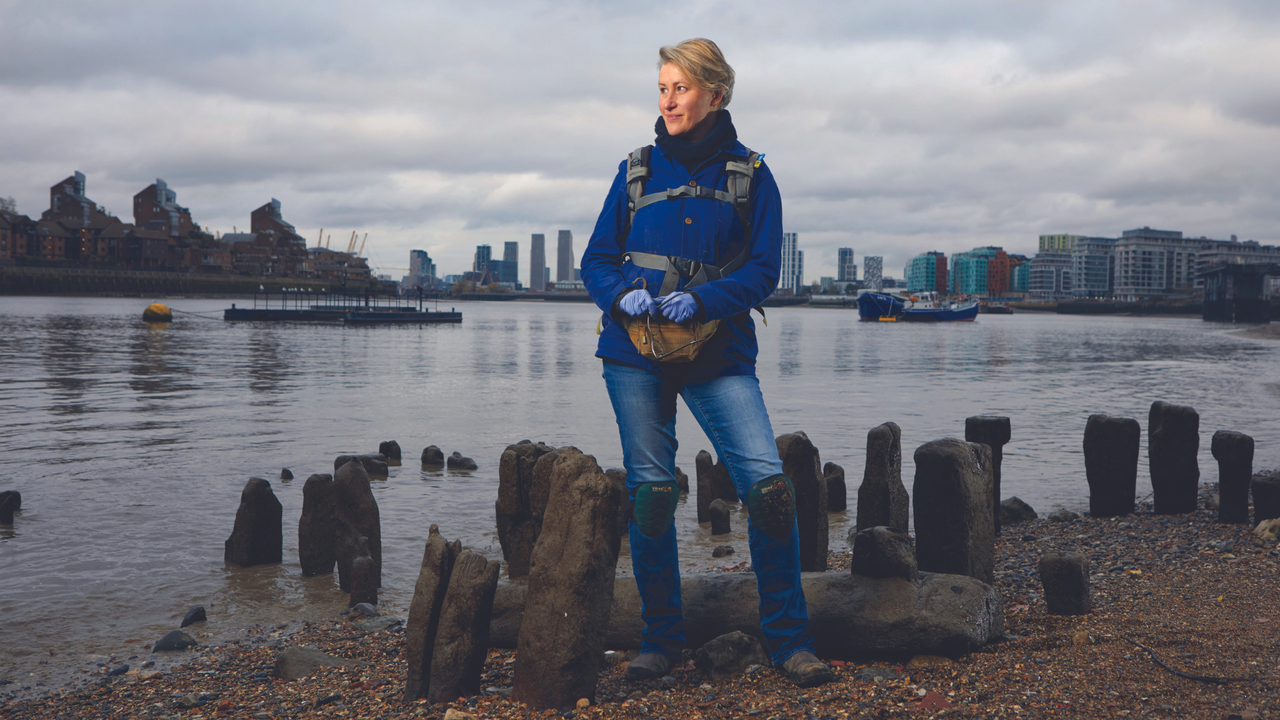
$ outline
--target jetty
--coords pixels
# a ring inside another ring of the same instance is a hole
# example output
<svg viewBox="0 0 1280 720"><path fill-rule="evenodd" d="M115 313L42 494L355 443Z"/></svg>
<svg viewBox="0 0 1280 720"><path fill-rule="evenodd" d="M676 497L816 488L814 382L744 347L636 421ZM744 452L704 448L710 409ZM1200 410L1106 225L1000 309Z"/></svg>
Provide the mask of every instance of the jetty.
<svg viewBox="0 0 1280 720"><path fill-rule="evenodd" d="M425 299L419 298L416 304L406 304L406 300L395 294L323 292L308 290L254 291L251 307L238 307L235 303L223 312L225 321L342 322L348 324L458 324L462 322L462 314L454 309L447 311L429 310L424 307Z"/></svg>

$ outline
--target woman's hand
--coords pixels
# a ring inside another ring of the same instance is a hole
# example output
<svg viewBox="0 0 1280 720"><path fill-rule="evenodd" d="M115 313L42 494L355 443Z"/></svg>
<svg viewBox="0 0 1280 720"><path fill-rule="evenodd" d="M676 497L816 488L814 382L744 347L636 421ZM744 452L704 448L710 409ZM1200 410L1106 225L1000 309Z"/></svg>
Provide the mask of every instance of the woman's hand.
<svg viewBox="0 0 1280 720"><path fill-rule="evenodd" d="M698 311L697 303L691 294L680 292L659 299L661 312L666 318L678 324L684 323L692 318Z"/></svg>
<svg viewBox="0 0 1280 720"><path fill-rule="evenodd" d="M631 317L636 317L646 314L657 315L658 308L649 292L644 289L637 289L623 295L618 302L618 308Z"/></svg>

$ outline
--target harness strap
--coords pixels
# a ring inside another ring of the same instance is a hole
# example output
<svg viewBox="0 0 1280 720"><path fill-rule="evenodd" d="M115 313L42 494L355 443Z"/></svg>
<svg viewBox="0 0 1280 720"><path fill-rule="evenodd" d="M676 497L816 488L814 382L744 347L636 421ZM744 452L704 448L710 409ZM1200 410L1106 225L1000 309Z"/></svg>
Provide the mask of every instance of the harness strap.
<svg viewBox="0 0 1280 720"><path fill-rule="evenodd" d="M760 163L761 155L749 150L746 161L729 160L725 164L727 179L727 192L703 186L685 185L645 195L644 184L653 176L650 166L652 145L635 149L629 156L627 176L628 194L628 218L626 230L628 236L637 210L657 202L685 198L714 200L731 204L744 228L744 244L738 255L720 267L684 258L629 251L624 258L643 268L660 270L666 272L658 295L667 295L675 291L680 277L691 278L686 289L724 277L745 264L750 249L751 227L750 186L755 169Z"/></svg>

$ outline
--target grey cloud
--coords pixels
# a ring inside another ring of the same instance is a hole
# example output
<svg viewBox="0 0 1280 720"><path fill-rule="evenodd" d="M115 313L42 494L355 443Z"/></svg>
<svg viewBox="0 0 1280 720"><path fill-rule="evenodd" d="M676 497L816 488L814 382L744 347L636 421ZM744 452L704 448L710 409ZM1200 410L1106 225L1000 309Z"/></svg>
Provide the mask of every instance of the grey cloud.
<svg viewBox="0 0 1280 720"><path fill-rule="evenodd" d="M1273 49L1280 13L1271 2L1062 2L776 3L687 2L679 29L648 5L588 2L453 5L442 3L80 2L50 0L5 4L0 17L0 194L17 196L22 211L39 215L51 184L78 169L89 173L89 196L123 214L133 193L163 176L200 220L220 230L247 223L249 211L275 196L285 203L285 216L301 228L367 228L383 259L426 245L448 273L468 265L474 245L570 227L583 245L617 165L628 150L652 140L656 46L703 33L719 41L740 74L733 112L744 142L765 152L784 192L786 229L800 231L816 277L841 244L855 244L859 254L883 254L892 273L915 251L957 251L995 239L1028 254L1042 231L1112 234L1131 226L1181 224L1197 234L1250 236L1275 243L1278 181L1265 163L1280 150Z"/></svg>

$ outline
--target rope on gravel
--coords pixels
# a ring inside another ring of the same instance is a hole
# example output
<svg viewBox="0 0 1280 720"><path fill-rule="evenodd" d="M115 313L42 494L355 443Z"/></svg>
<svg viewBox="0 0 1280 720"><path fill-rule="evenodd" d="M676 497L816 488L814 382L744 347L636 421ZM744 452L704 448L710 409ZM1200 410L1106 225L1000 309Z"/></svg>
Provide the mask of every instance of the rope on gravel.
<svg viewBox="0 0 1280 720"><path fill-rule="evenodd" d="M1174 669L1162 661L1153 650L1136 642L1128 638L1123 638L1127 641L1148 653L1156 663L1161 667L1175 675L1183 678L1201 682L1220 684L1247 680L1251 678L1225 678L1187 674Z"/></svg>

